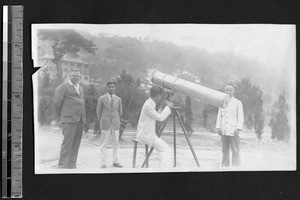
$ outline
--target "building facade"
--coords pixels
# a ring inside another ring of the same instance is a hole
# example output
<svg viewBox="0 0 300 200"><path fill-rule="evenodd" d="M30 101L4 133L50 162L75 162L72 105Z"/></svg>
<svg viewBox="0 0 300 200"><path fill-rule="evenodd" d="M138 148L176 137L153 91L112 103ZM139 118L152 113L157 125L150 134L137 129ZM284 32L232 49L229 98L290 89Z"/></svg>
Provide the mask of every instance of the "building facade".
<svg viewBox="0 0 300 200"><path fill-rule="evenodd" d="M81 74L81 81L80 79L81 84L88 85L90 84L90 78L89 69L91 64L87 62L83 61L79 59L66 57L61 60L61 63L62 77L65 79L63 80L67 79L70 71L70 69L75 68L79 69L79 70Z"/></svg>

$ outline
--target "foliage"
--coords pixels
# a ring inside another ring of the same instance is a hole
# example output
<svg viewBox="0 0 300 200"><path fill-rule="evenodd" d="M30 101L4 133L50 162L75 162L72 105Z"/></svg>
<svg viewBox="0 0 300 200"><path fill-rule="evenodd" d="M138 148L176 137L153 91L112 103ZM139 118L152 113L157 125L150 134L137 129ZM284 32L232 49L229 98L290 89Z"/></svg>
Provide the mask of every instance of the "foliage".
<svg viewBox="0 0 300 200"><path fill-rule="evenodd" d="M53 97L49 96L43 96L41 97L40 97L38 101L39 101L38 106L38 121L40 125L50 125L53 119L52 111L53 109Z"/></svg>
<svg viewBox="0 0 300 200"><path fill-rule="evenodd" d="M279 140L288 141L290 137L290 133L291 131L287 114L288 114L289 110L289 106L286 100L286 95L284 90L279 96L277 101L274 103L273 108L272 118L270 119L269 126L271 127L272 131L272 139L276 139L275 138Z"/></svg>
<svg viewBox="0 0 300 200"><path fill-rule="evenodd" d="M120 97L122 101L123 114L120 118L126 118L133 126L137 126L138 119L142 106L144 102L148 97L146 93L142 90L137 88L135 92L134 91L136 82L134 80L131 74L126 72L127 71L122 71L119 79L117 79L116 91L116 95ZM100 131L100 127L99 122L97 116L96 110L98 98L106 93L106 87L101 87L97 89L92 84L85 89L85 104L86 108L87 124L85 128L86 133L93 125L94 129L94 132ZM128 106L131 98L133 98L130 108L127 113Z"/></svg>
<svg viewBox="0 0 300 200"><path fill-rule="evenodd" d="M192 109L192 104L191 97L187 96L186 96L185 100L184 109L184 113L185 114L181 115L183 120L182 119L185 129L186 129L189 134L190 132L190 134L194 132L193 128L192 127L192 122L194 121L194 117L193 114L194 116Z"/></svg>
<svg viewBox="0 0 300 200"><path fill-rule="evenodd" d="M128 118L125 120L127 120L134 126L136 126L138 121L139 115L142 107L148 96L145 92L145 91L139 88L135 88L138 83L133 79L132 75L124 70L121 74L119 79L117 80L117 84L116 93L122 100L123 111L123 115L122 118ZM128 109L131 98L132 98L132 101L130 107Z"/></svg>
<svg viewBox="0 0 300 200"><path fill-rule="evenodd" d="M214 130L215 125L218 111L218 107L213 106L208 104L205 104L202 112L203 126L204 127L209 130L212 131Z"/></svg>
<svg viewBox="0 0 300 200"><path fill-rule="evenodd" d="M38 76L38 121L40 125L50 125L53 119L52 110L53 112L53 105L54 89L52 86L51 81L49 73L40 73L44 76Z"/></svg>
<svg viewBox="0 0 300 200"><path fill-rule="evenodd" d="M84 91L85 99L86 120L86 124L84 126L84 131L87 132L93 124L98 121L97 116L96 110L97 106L97 100L98 100L95 86L94 85L90 85L86 87Z"/></svg>
<svg viewBox="0 0 300 200"><path fill-rule="evenodd" d="M244 120L245 118L244 124L245 124L247 128L253 128L254 126L255 132L259 140L261 139L261 136L263 132L264 125L263 104L262 98L263 94L263 93L260 87L255 85L251 82L249 78L246 77L237 82L236 87L235 95L237 99L241 100L243 104L244 114Z"/></svg>
<svg viewBox="0 0 300 200"><path fill-rule="evenodd" d="M56 69L59 82L60 84L63 79L62 78L61 71L59 68L61 59L66 55L69 54L77 54L80 50L85 51L89 53L94 54L96 49L95 44L90 40L85 39L84 37L77 32L73 30L64 29L56 30L51 30L43 29L38 31L38 37L43 41L47 40L52 42L50 43L51 47L53 56L52 62L56 65Z"/></svg>

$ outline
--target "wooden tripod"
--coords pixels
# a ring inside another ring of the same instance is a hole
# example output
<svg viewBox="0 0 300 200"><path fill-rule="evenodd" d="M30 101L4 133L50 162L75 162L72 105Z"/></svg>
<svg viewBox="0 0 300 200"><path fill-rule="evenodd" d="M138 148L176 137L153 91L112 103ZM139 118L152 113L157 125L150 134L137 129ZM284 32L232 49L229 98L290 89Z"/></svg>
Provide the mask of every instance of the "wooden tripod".
<svg viewBox="0 0 300 200"><path fill-rule="evenodd" d="M160 129L157 134L158 138L159 137L161 136L166 125L168 121L171 117L172 115L173 121L173 132L174 150L174 167L176 167L176 118L177 118L179 122L184 134L187 141L190 149L193 155L195 160L198 167L200 167L200 165L195 152L191 143L188 137L188 135L183 125L183 123L179 115L178 110L181 107L176 107L172 108L172 113L163 123ZM146 163L148 163L148 160L154 149L153 146L148 153L147 152L146 157L142 165L142 167L145 167Z"/></svg>

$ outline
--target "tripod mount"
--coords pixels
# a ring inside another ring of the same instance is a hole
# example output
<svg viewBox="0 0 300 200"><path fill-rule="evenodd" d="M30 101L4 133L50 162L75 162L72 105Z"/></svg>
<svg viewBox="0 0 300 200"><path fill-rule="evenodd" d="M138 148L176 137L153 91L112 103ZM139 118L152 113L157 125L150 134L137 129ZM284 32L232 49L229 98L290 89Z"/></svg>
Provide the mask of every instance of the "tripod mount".
<svg viewBox="0 0 300 200"><path fill-rule="evenodd" d="M200 167L200 165L198 159L191 143L189 139L188 134L184 127L183 123L179 115L178 110L182 107L173 107L171 110L172 112L170 116L165 120L163 122L160 128L157 133L157 135L159 138L162 134L164 130L166 125L170 118L174 119L173 120L173 133L174 151L174 167L176 167L176 158L177 160L176 153L176 148L177 150L176 141L176 134L177 136L176 129L176 118L178 119L180 126L181 127L188 144L191 151L198 167ZM146 157L142 165L142 168L145 167L146 163L148 163L149 158L151 155L154 149L152 146L150 150L146 155Z"/></svg>

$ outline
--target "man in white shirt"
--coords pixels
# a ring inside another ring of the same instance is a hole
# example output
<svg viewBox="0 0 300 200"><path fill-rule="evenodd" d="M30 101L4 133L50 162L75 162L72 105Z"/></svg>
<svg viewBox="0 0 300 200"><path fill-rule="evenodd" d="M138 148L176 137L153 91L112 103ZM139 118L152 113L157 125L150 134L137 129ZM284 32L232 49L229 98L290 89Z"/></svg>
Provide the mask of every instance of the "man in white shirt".
<svg viewBox="0 0 300 200"><path fill-rule="evenodd" d="M231 146L232 152L232 166L239 166L241 163L240 159L239 138L239 134L241 130L242 132L244 119L243 108L242 102L234 97L234 87L231 85L227 85L224 92L230 96L230 98L227 105L225 105L225 108L219 108L216 125L217 132L221 136L222 140L222 151L223 155L222 162L222 167L227 167L230 165L229 156L229 150Z"/></svg>
<svg viewBox="0 0 300 200"><path fill-rule="evenodd" d="M151 146L159 152L160 156L160 171L171 171L172 167L171 149L168 144L156 135L155 129L155 125L156 121L164 121L171 113L171 108L173 107L173 103L168 103L164 110L160 112L155 111L156 105L162 101L163 97L163 89L155 86L150 89L150 97L144 104L142 108L141 113L138 124L137 131L137 140L140 142Z"/></svg>

